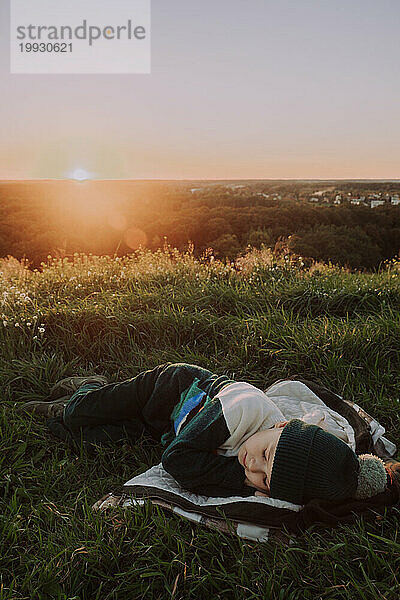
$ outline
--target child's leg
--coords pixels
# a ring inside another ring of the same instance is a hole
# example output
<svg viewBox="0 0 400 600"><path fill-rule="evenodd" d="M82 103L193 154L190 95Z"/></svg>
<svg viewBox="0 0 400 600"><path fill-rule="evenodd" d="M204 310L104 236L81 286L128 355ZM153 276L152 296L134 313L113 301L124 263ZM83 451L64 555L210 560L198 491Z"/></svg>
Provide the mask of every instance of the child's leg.
<svg viewBox="0 0 400 600"><path fill-rule="evenodd" d="M57 417L47 420L47 426L54 435L66 442L79 445L82 441L84 447L87 451L91 451L96 445L114 445L119 442L128 440L135 443L144 432L143 426L139 421L126 422L123 424L106 424L102 426L83 427L79 430L72 432L64 425L62 418Z"/></svg>
<svg viewBox="0 0 400 600"><path fill-rule="evenodd" d="M114 395L114 399L110 401L110 392L109 385L114 386L119 384L112 384L106 385L92 382L81 386L70 398L65 408L62 416L49 419L47 425L51 432L59 438L68 442L82 442L88 451L93 445L102 445L128 439L134 442L144 433L144 425L140 416L140 407L132 402L131 419L118 418L121 407L118 401L118 395ZM111 410L114 405L115 411ZM109 388L104 391L104 387Z"/></svg>
<svg viewBox="0 0 400 600"><path fill-rule="evenodd" d="M147 397L152 391L156 378L166 365L160 365L154 369L143 372L131 379L118 383L104 384L92 382L81 386L70 398L61 417L52 418L47 421L47 425L51 432L62 440L70 442L82 442L87 447L116 441L127 438L134 442L144 431L144 425L142 417L142 409Z"/></svg>
<svg viewBox="0 0 400 600"><path fill-rule="evenodd" d="M90 427L136 421L143 423L142 416L142 410L153 390L157 379L162 372L170 363L165 363L154 368L140 373L135 377L120 382L107 384L89 383L78 389L71 397L64 411L63 420L65 424L70 430L75 431L85 428Z"/></svg>
<svg viewBox="0 0 400 600"><path fill-rule="evenodd" d="M219 377L206 369L185 363L171 363L167 362L152 369L140 373L135 377L121 382L104 385L96 383L89 383L76 391L65 408L62 422L75 439L81 439L90 443L101 443L122 437L137 437L145 430L158 439L168 423L169 417L174 406L180 399L181 393L191 385L196 378L203 381ZM55 434L54 428L50 427Z"/></svg>

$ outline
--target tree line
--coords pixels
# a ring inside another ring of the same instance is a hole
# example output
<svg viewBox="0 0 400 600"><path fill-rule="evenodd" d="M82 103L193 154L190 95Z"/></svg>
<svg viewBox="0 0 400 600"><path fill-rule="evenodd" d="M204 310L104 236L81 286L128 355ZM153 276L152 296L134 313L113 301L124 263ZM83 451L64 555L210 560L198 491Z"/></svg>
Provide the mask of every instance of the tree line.
<svg viewBox="0 0 400 600"><path fill-rule="evenodd" d="M181 250L186 249L191 241L194 245L194 255L199 256L208 248L212 248L215 258L232 260L247 251L248 246L259 248L263 245L276 250L282 249L309 258L332 262L355 269L374 270L383 261L397 255L400 250L400 206L383 205L372 209L366 206L340 205L313 205L290 198L265 198L255 194L242 195L226 194L220 189L198 198L181 184L143 184L108 182L94 187L80 188L81 199L76 203L76 184L59 182L43 183L0 184L0 255L28 259L34 269L49 256L70 256L76 252L121 256L134 250L139 243L153 250L163 246L164 240ZM92 209L85 210L85 189L90 197ZM102 198L100 211L96 209L96 193Z"/></svg>

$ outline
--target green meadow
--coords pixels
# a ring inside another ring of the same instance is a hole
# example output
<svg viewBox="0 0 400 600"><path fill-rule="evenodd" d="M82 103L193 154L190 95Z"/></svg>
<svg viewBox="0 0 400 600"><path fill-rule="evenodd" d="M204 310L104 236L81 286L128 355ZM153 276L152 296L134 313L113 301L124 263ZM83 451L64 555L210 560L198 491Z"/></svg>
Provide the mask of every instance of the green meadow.
<svg viewBox="0 0 400 600"><path fill-rule="evenodd" d="M375 273L355 272L318 262L305 266L301 257L277 256L267 249L251 249L233 262L215 260L210 251L195 259L192 246L184 253L166 244L156 252L140 249L123 258L77 254L68 259L50 258L35 270L11 257L0 260L0 481L0 600L214 599L264 598L282 600L325 599L398 600L400 557L399 510L374 521L361 521L331 530L311 529L293 540L291 547L246 541L232 534L217 533L148 504L134 511L118 509L113 518L92 512L91 505L103 495L160 461L161 450L144 437L133 447L127 445L111 450L100 449L94 458L72 450L46 432L41 420L16 411L16 404L46 397L52 384L68 375L105 374L112 381L122 380L166 361L193 363L264 389L277 379L295 375L318 381L341 395L357 402L386 427L386 436L400 448L400 260L385 262Z"/></svg>

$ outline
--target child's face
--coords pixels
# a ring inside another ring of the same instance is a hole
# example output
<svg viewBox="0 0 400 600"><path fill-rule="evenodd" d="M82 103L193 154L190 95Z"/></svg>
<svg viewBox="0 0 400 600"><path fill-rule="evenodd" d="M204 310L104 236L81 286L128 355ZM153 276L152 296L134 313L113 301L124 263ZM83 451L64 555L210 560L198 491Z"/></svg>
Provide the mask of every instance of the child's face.
<svg viewBox="0 0 400 600"><path fill-rule="evenodd" d="M245 469L246 478L252 486L266 494L270 493L270 482L273 463L276 448L284 426L287 422L279 422L274 427L256 433L249 438L240 446L237 458L239 462Z"/></svg>

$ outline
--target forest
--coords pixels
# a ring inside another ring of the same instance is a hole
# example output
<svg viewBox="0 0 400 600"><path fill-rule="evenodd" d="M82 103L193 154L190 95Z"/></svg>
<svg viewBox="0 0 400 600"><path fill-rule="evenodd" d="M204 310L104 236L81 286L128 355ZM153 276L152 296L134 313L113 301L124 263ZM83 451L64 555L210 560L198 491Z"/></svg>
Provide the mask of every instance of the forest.
<svg viewBox="0 0 400 600"><path fill-rule="evenodd" d="M140 246L155 250L167 242L182 251L192 242L197 258L208 248L216 258L232 260L245 253L248 248L270 247L276 253L297 254L305 261L314 259L358 270L375 270L385 261L399 254L400 246L400 205L394 206L389 203L373 208L363 205L358 206L345 202L338 206L327 200L315 205L307 201L307 196L315 187L315 183L278 182L248 183L231 187L218 182L191 192L196 182L91 181L82 183L70 181L39 181L35 182L0 182L0 257L11 256L28 261L31 268L38 268L48 256L67 257L80 252L97 255L124 256ZM342 194L348 189L363 191L363 184L353 184L350 188L341 183ZM337 184L328 188L331 198L337 189Z"/></svg>

